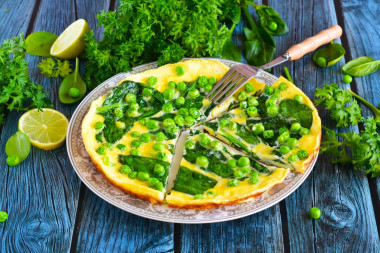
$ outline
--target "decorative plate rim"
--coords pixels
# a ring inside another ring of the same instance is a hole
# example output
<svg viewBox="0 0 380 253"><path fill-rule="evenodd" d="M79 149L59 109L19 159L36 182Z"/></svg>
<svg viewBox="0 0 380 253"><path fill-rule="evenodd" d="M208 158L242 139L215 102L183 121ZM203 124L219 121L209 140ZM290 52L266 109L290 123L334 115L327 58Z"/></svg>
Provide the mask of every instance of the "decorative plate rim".
<svg viewBox="0 0 380 253"><path fill-rule="evenodd" d="M157 62L152 62L134 67L130 72L124 73L120 73L106 80L87 95L78 106L71 117L67 132L66 145L69 159L76 173L84 184L93 192L98 196L107 202L123 210L145 218L160 221L187 224L193 224L212 223L232 220L241 218L264 210L276 204L291 194L304 182L311 172L318 157L318 153L303 174L290 173L283 183L276 186L254 200L240 204L228 206L222 206L214 209L200 210L176 208L169 207L165 204L153 204L143 200L134 197L121 191L120 189L108 182L102 174L98 172L85 151L78 124L81 125L83 117L87 112L88 108L93 100L100 96L98 93L105 94L107 90L114 86L122 79L134 73L138 73L150 69L157 67ZM273 82L278 78L266 72L260 77L266 82ZM233 61L213 58L196 58L199 59L212 59L217 60L229 66L242 63ZM83 156L81 161L75 153L75 151L82 151ZM233 209L244 209L245 211L234 213ZM73 138L75 133L80 135L80 138ZM108 189L101 188L99 181ZM88 170L89 174L87 176L84 170ZM216 216L220 211L222 215ZM276 192L269 194L267 193L272 191ZM73 132L78 129L77 133ZM192 58L184 58L187 60ZM208 216L210 218L202 218ZM252 209L250 205L254 206ZM156 210L157 208L162 210Z"/></svg>

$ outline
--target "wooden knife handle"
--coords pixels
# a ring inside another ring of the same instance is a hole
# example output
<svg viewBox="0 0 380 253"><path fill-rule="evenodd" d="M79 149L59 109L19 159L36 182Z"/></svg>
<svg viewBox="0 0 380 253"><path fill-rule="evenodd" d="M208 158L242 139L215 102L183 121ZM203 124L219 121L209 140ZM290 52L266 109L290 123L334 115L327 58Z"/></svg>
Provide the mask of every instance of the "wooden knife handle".
<svg viewBox="0 0 380 253"><path fill-rule="evenodd" d="M289 56L291 61L299 59L308 53L309 53L315 50L319 47L323 45L327 44L334 39L335 39L339 38L342 34L342 28L338 25L334 25L329 28L320 32L313 36L306 39L302 42L298 44L294 45L287 50L287 52Z"/></svg>

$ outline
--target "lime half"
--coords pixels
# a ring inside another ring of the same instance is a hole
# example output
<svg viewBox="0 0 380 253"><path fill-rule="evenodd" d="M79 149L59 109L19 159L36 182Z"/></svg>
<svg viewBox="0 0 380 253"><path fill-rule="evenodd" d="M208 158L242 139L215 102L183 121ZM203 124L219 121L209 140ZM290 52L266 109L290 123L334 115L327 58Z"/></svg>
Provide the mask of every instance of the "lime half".
<svg viewBox="0 0 380 253"><path fill-rule="evenodd" d="M84 35L91 31L85 19L79 19L66 28L62 34L58 37L52 46L50 50L50 55L58 58L65 59L72 59L79 56L84 50L85 46Z"/></svg>

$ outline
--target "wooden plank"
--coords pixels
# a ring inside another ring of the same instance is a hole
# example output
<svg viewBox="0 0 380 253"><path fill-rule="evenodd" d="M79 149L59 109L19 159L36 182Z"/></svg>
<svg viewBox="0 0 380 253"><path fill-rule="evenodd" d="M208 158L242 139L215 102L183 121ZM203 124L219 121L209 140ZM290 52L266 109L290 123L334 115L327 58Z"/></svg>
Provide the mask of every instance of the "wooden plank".
<svg viewBox="0 0 380 253"><path fill-rule="evenodd" d="M362 252L370 250L375 251L379 249L379 241L367 178L360 175L348 167L332 165L328 156L320 156L312 174L296 192L286 199L290 249L295 252L314 251L337 251L350 252L355 251ZM334 1L304 1L300 0L289 3L278 1L269 1L269 5L273 6L288 23L290 31L288 35L276 39L278 47L278 54L285 52L288 47L319 31L337 23ZM340 70L344 63L344 59L336 65L326 69L318 68L312 61L312 53L295 62L288 64L296 84L308 95L313 98L316 88L322 87L324 83L331 83L336 82L342 84ZM313 206L318 206L322 211L322 216L319 220L313 221L308 217L308 211ZM330 119L328 111L320 110L322 124L334 129L335 123ZM283 68L275 68L275 74L280 75Z"/></svg>
<svg viewBox="0 0 380 253"><path fill-rule="evenodd" d="M350 53L347 58L350 60L362 56L370 56L377 60L380 60L380 52L378 49L380 45L379 39L380 35L380 22L379 15L380 17L379 1L374 0L366 1L359 1L340 1L339 5L340 5L342 12L342 20L345 30L346 42L350 49ZM380 74L380 70L375 73L364 77L358 77L354 78L354 85L358 94L376 106L377 106L380 101L380 84L379 80ZM380 178L370 179L370 184L373 204L379 230L380 222ZM370 110L363 106L363 116L374 116Z"/></svg>
<svg viewBox="0 0 380 253"><path fill-rule="evenodd" d="M98 197L86 188L83 200L81 204L84 212L80 212L78 219L78 227L75 232L78 236L78 242L76 245L76 251L81 252L169 252L173 251L173 224L155 221L143 218L137 216L121 210L109 204Z"/></svg>
<svg viewBox="0 0 380 253"><path fill-rule="evenodd" d="M28 158L17 167L8 168L5 164L5 152L0 153L1 167L6 169L0 170L1 178L6 178L0 182L1 190L0 206L9 212L9 218L6 223L2 224L0 244L3 252L61 252L68 251L73 230L80 183L67 158L66 146L53 151L45 151L33 148ZM58 34L67 26L75 20L75 6L73 1L43 0L39 7L33 31L48 31ZM61 80L57 78L49 79L42 76L39 72L37 67L40 57L28 56L31 79L43 85L49 96L54 102L54 107L70 118L75 106L64 106L59 102L57 93ZM1 138L1 147L3 148L6 141L17 129L17 124L20 114L11 112L8 116ZM24 7L20 6L19 12L14 14L16 18L11 23L7 24L11 29L15 29L15 34L22 31L16 27L21 23L26 27L27 23L23 24L24 16L28 17L34 10L24 3ZM12 6L19 6L13 0ZM23 28L24 33L26 28Z"/></svg>

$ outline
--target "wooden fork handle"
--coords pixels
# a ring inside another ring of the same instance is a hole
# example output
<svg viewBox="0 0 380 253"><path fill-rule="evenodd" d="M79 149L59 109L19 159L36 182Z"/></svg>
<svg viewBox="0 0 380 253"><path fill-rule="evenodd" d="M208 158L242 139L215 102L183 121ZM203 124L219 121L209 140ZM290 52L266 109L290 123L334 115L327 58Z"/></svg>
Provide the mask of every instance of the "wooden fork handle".
<svg viewBox="0 0 380 253"><path fill-rule="evenodd" d="M298 44L294 45L287 50L287 53L289 57L290 61L296 60L299 59L305 55L315 50L319 47L323 45L327 44L334 39L335 39L339 38L342 34L342 28L338 25L333 25L327 29L320 32L313 36L306 39L302 42Z"/></svg>

